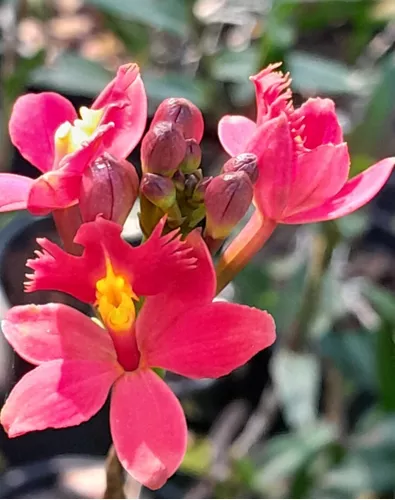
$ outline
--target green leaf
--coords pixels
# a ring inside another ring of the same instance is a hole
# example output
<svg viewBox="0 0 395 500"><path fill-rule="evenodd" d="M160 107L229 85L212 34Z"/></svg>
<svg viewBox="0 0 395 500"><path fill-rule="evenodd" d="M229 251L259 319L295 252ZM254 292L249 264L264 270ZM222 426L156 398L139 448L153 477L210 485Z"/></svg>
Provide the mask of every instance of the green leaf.
<svg viewBox="0 0 395 500"><path fill-rule="evenodd" d="M109 14L131 21L137 21L157 29L174 33L183 37L187 32L188 24L188 10L185 0L86 0L86 2Z"/></svg>
<svg viewBox="0 0 395 500"><path fill-rule="evenodd" d="M325 424L318 425L309 427L292 434L285 434L274 437L265 444L264 448L255 452L253 458L259 468L256 474L254 484L256 488L264 493L269 494L271 498L286 493L281 490L285 487L284 482L289 479L308 461L318 452L334 442L336 435L335 431L332 426Z"/></svg>
<svg viewBox="0 0 395 500"><path fill-rule="evenodd" d="M321 92L333 95L340 94L354 93L359 94L367 89L371 81L366 74L352 70L342 63L337 61L328 59L308 53L299 51L290 51L286 57L286 65L292 76L292 83L293 89L304 93L306 92L314 94Z"/></svg>
<svg viewBox="0 0 395 500"><path fill-rule="evenodd" d="M392 141L394 113L393 107L387 104L395 101L395 88L394 84L395 74L395 59L391 56L386 59L378 66L374 69L375 81L375 85L367 97L367 101L365 107L365 111L360 118L360 122L348 139L350 144L351 151L360 154L365 154L375 158L380 158L392 153L391 147L387 148Z"/></svg>
<svg viewBox="0 0 395 500"><path fill-rule="evenodd" d="M41 88L45 88L72 95L80 95L88 97L95 97L111 80L113 75L98 64L71 53L65 53L57 58L55 62L49 66L44 66L36 70L31 74L30 85Z"/></svg>
<svg viewBox="0 0 395 500"><path fill-rule="evenodd" d="M322 480L320 491L314 491L314 498L340 497L353 498L359 498L363 495L375 493L377 499L383 494L395 489L395 414L390 414L369 428L365 428L350 439L349 451L344 460L340 465L332 469Z"/></svg>
<svg viewBox="0 0 395 500"><path fill-rule="evenodd" d="M305 428L316 421L318 410L318 403L320 383L320 368L318 360L314 355L307 353L299 353L282 348L277 350L273 356L271 363L271 372L276 391L283 407L285 420L292 428Z"/></svg>
<svg viewBox="0 0 395 500"><path fill-rule="evenodd" d="M247 81L253 90L253 84L249 82L249 76L253 75L257 70L258 59L259 55L256 46L252 46L242 52L238 52L227 50L217 55L213 61L212 68L212 74L213 78L222 81L243 83Z"/></svg>
<svg viewBox="0 0 395 500"><path fill-rule="evenodd" d="M395 411L395 334L393 323L389 323L388 321L384 321L377 333L377 371L380 394L380 401L382 408L388 411Z"/></svg>
<svg viewBox="0 0 395 500"><path fill-rule="evenodd" d="M374 392L377 388L377 384L375 356L375 346L373 334L366 331L350 331L340 332L330 332L320 339L320 350L322 355L331 359L344 376L355 384L361 389L367 389Z"/></svg>
<svg viewBox="0 0 395 500"><path fill-rule="evenodd" d="M150 71L144 71L142 75L147 92L151 101L150 106L156 105L164 99L171 97L183 97L189 99L197 106L202 109L206 108L208 102L207 97L208 89L206 84L199 79L183 74L167 72L164 74L156 74Z"/></svg>
<svg viewBox="0 0 395 500"><path fill-rule="evenodd" d="M380 317L391 323L395 326L395 298L393 294L387 290L371 283L364 287L364 294L370 301Z"/></svg>

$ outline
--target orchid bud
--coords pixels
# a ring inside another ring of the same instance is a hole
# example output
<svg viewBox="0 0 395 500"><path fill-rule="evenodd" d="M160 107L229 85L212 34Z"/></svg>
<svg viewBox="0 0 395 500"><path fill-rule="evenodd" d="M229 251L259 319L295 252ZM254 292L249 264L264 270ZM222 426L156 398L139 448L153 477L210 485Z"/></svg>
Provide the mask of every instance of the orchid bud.
<svg viewBox="0 0 395 500"><path fill-rule="evenodd" d="M239 155L228 160L224 165L222 169L223 173L238 172L244 172L248 175L250 179L253 184L257 181L259 172L257 166L257 156L251 153L244 153Z"/></svg>
<svg viewBox="0 0 395 500"><path fill-rule="evenodd" d="M186 142L186 151L185 156L180 166L181 171L186 174L191 173L198 169L200 165L201 161L202 153L201 149L198 143L193 139L187 139Z"/></svg>
<svg viewBox="0 0 395 500"><path fill-rule="evenodd" d="M186 179L184 174L179 170L177 170L172 179L176 189L181 192L184 191L185 187L185 181Z"/></svg>
<svg viewBox="0 0 395 500"><path fill-rule="evenodd" d="M140 189L141 193L153 204L161 209L165 212L176 202L176 189L171 179L155 174L149 173L145 173L142 178Z"/></svg>
<svg viewBox="0 0 395 500"><path fill-rule="evenodd" d="M125 160L119 160L115 158L108 153L104 153L87 168L82 177L81 192L79 200L79 206L83 222L87 222L95 220L96 216L100 214L106 219L116 222L123 225L138 195L139 179L136 171L133 165Z"/></svg>
<svg viewBox="0 0 395 500"><path fill-rule="evenodd" d="M195 188L192 196L192 200L198 202L202 202L204 199L206 191L208 186L211 182L213 178L214 177L206 177L208 178L204 178L199 182L198 183Z"/></svg>
<svg viewBox="0 0 395 500"><path fill-rule="evenodd" d="M153 118L152 124L151 126L161 121L169 121L179 126L185 139L195 139L199 144L203 136L204 127L204 123L202 114L198 108L193 103L186 99L182 98L167 98L159 106Z"/></svg>
<svg viewBox="0 0 395 500"><path fill-rule="evenodd" d="M172 177L185 157L186 147L186 143L184 138L178 127L174 124L169 122L162 121L155 124L147 133L142 141L141 152L142 168L144 173L153 173L169 177Z"/></svg>
<svg viewBox="0 0 395 500"><path fill-rule="evenodd" d="M250 179L245 172L232 172L230 173L222 174L212 179L207 188L205 194L206 220L206 234L215 240L221 240L227 238L235 226L242 218L246 213L251 203L253 196L253 187Z"/></svg>
<svg viewBox="0 0 395 500"><path fill-rule="evenodd" d="M185 195L188 197L192 197L194 191L197 185L200 181L199 177L194 173L187 176L186 175L185 186Z"/></svg>

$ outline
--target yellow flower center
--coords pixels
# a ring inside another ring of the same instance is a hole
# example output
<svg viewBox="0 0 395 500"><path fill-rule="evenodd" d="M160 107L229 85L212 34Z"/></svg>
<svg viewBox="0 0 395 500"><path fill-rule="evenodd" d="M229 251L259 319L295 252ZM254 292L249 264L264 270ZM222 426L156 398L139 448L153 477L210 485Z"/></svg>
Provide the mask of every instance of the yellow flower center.
<svg viewBox="0 0 395 500"><path fill-rule="evenodd" d="M55 134L55 148L58 156L61 157L67 154L74 152L80 148L82 143L88 139L94 132L99 124L103 114L104 109L97 110L93 110L86 107L80 107L79 112L82 119L76 119L73 124L66 122L59 126Z"/></svg>
<svg viewBox="0 0 395 500"><path fill-rule="evenodd" d="M134 292L130 283L124 276L115 274L109 259L106 265L106 276L96 282L96 305L103 321L106 326L117 332L128 331L133 324L136 316L135 306L133 300L139 300Z"/></svg>

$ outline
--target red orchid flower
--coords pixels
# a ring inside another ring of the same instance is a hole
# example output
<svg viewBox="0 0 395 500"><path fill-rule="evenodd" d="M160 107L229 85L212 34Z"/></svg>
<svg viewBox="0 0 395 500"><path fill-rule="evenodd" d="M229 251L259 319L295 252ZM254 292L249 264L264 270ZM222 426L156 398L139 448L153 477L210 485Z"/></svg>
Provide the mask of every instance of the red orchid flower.
<svg viewBox="0 0 395 500"><path fill-rule="evenodd" d="M29 290L50 288L64 291L86 302L96 305L104 324L105 330L80 313L64 305L25 306L15 307L8 312L2 326L6 338L23 358L39 366L23 377L12 391L1 412L1 422L10 437L50 427L58 428L80 424L95 414L104 403L111 388L110 426L115 449L123 466L137 481L153 489L161 487L180 465L186 449L187 431L185 416L178 400L163 380L152 369L159 368L192 378L219 377L242 365L258 352L272 344L275 338L274 321L268 313L249 307L214 301L216 283L215 274L209 253L198 232L192 232L184 243L172 233L160 238L165 219L161 221L147 242L134 249L120 239L121 226L99 218L94 222L83 224L77 233L76 241L85 247L81 257L69 255L54 244L44 239L38 240L44 250L29 264L35 271L28 286ZM136 317L136 306L141 310Z"/></svg>
<svg viewBox="0 0 395 500"><path fill-rule="evenodd" d="M330 220L350 214L371 200L387 181L395 163L395 158L385 158L352 179L348 180L350 164L349 154L336 113L333 101L329 99L311 98L298 109L293 106L290 76L277 70L281 63L270 65L251 79L255 86L257 105L257 118L255 122L243 116L225 116L220 120L218 132L220 140L225 150L232 156L244 153L256 154L259 174L254 190L254 203L256 210L247 225L225 252L218 267L219 279L225 279L221 275L226 268L241 269L262 246L278 223L296 224Z"/></svg>
<svg viewBox="0 0 395 500"><path fill-rule="evenodd" d="M111 81L94 102L90 109L85 107L80 108L80 119L71 103L61 95L51 92L24 95L17 100L13 108L9 126L10 137L13 143L24 157L41 171L42 175L35 180L15 174L0 174L0 212L23 209L28 208L33 214L44 215L55 209L67 208L78 202L81 185L81 177L87 166L99 156L104 150L117 158L125 158L134 148L141 138L145 127L147 115L147 102L145 90L137 64L129 64L120 67L115 78Z"/></svg>

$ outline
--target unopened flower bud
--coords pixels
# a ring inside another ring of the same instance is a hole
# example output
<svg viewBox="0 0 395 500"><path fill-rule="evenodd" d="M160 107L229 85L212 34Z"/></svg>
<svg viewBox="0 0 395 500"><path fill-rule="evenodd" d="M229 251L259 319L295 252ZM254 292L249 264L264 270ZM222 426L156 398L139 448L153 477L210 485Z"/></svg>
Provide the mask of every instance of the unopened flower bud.
<svg viewBox="0 0 395 500"><path fill-rule="evenodd" d="M180 170L184 173L188 174L193 172L199 168L201 161L202 153L201 149L199 145L195 139L187 139L186 142L186 151L185 156L180 166Z"/></svg>
<svg viewBox="0 0 395 500"><path fill-rule="evenodd" d="M206 177L208 178L203 178L196 186L193 193L192 197L193 201L202 202L204 199L207 188L211 181L212 181L213 177Z"/></svg>
<svg viewBox="0 0 395 500"><path fill-rule="evenodd" d="M160 121L147 132L142 142L141 151L141 156L143 172L154 173L170 177L174 174L185 157L186 147L186 142L180 130L175 124L168 122Z"/></svg>
<svg viewBox="0 0 395 500"><path fill-rule="evenodd" d="M140 188L141 193L152 203L156 206L160 208L165 212L176 202L176 189L171 179L155 174L149 173L145 173L142 178Z"/></svg>
<svg viewBox="0 0 395 500"><path fill-rule="evenodd" d="M223 173L238 172L242 171L246 173L254 185L258 178L257 156L251 153L244 153L239 155L228 160L223 167Z"/></svg>
<svg viewBox="0 0 395 500"><path fill-rule="evenodd" d="M185 185L185 194L188 198L192 196L195 189L200 180L195 174L191 174L186 176Z"/></svg>
<svg viewBox="0 0 395 500"><path fill-rule="evenodd" d="M227 238L235 226L242 218L246 213L251 203L253 196L253 187L250 179L245 172L233 172L219 175L210 181L205 193L206 221L206 234L216 240L221 240Z"/></svg>
<svg viewBox="0 0 395 500"><path fill-rule="evenodd" d="M119 160L115 158L108 153L105 153L94 162L87 168L82 177L81 192L79 200L79 206L83 222L87 222L95 220L96 216L100 214L105 218L123 225L138 195L139 180L134 166L126 160Z"/></svg>
<svg viewBox="0 0 395 500"><path fill-rule="evenodd" d="M153 118L152 125L162 121L168 121L174 123L180 127L185 139L195 139L199 144L203 136L204 126L203 116L201 112L193 103L186 99L182 98L167 98L159 106Z"/></svg>
<svg viewBox="0 0 395 500"><path fill-rule="evenodd" d="M185 175L179 170L177 170L172 179L175 186L177 190L181 192L184 191L185 187Z"/></svg>

